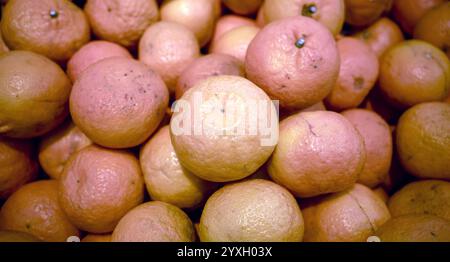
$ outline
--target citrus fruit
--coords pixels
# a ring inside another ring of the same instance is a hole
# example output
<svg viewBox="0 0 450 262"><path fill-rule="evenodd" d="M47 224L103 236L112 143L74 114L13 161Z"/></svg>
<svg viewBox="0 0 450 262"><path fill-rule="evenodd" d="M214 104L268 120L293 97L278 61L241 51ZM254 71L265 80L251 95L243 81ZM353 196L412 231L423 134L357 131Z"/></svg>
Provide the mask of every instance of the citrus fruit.
<svg viewBox="0 0 450 262"><path fill-rule="evenodd" d="M59 242L65 242L68 237L73 236L79 236L79 231L69 220L65 214L59 202L58 195L58 182L54 180L42 180L25 185L8 198L0 212L0 229L18 231L28 233L44 241Z"/></svg>
<svg viewBox="0 0 450 262"><path fill-rule="evenodd" d="M143 199L144 185L138 160L130 153L124 151L104 149L96 146L89 146L77 152L77 153L70 158L59 180L60 191L59 198L63 209L71 221L81 229L93 233L107 233L112 231L120 219L130 210L141 203Z"/></svg>
<svg viewBox="0 0 450 262"><path fill-rule="evenodd" d="M39 147L39 162L44 171L52 178L58 179L63 171L65 165L71 156L79 150L92 144L92 141L84 135L79 128L75 126L72 122L66 122L66 123L44 136L41 140Z"/></svg>
<svg viewBox="0 0 450 262"><path fill-rule="evenodd" d="M74 122L91 140L100 145L113 148L124 148L136 146L144 142L155 130L163 118L168 105L169 95L166 87L160 77L146 65L133 59L118 57L114 57L102 60L87 68L75 83L70 98L70 111Z"/></svg>
<svg viewBox="0 0 450 262"><path fill-rule="evenodd" d="M372 191L368 188L362 185L357 184L349 190L324 196L309 200L304 204L301 202L303 208L302 210L305 222L305 231L304 242L366 242L367 238L374 235L376 230L390 219L389 211L384 202Z"/></svg>
<svg viewBox="0 0 450 262"><path fill-rule="evenodd" d="M365 151L362 137L349 121L341 115L330 111L315 111L298 113L283 120L280 124L279 142L268 164L268 172L273 180L289 189L295 195L301 197L310 197L328 193L337 192L351 188L358 179L365 162Z"/></svg>
<svg viewBox="0 0 450 262"><path fill-rule="evenodd" d="M294 197L284 188L270 181L259 179L254 179L225 186L214 193L208 200L203 210L199 226L199 237L202 242L245 242L249 241L254 242L297 242L302 240L304 229L302 214L298 205Z"/></svg>
<svg viewBox="0 0 450 262"><path fill-rule="evenodd" d="M213 36L211 42L213 44L225 33L235 28L242 26L256 26L256 25L255 21L249 18L236 15L224 15L219 18L216 23Z"/></svg>
<svg viewBox="0 0 450 262"><path fill-rule="evenodd" d="M419 21L416 26L414 30L414 38L426 41L441 49L449 55L450 47L450 2L447 2L435 7L427 12Z"/></svg>
<svg viewBox="0 0 450 262"><path fill-rule="evenodd" d="M177 207L167 203L156 201L152 201L140 205L136 207L129 212L122 218L112 234L112 242L191 242L195 240L195 233L193 225L190 219L182 210Z"/></svg>
<svg viewBox="0 0 450 262"><path fill-rule="evenodd" d="M405 40L402 32L397 24L388 18L383 17L361 32L355 36L362 40L367 44L368 44L378 57L385 53L389 48Z"/></svg>
<svg viewBox="0 0 450 262"><path fill-rule="evenodd" d="M133 58L130 54L126 49L119 45L111 42L96 40L98 41L92 41L85 45L76 52L68 62L67 67L67 72L69 76L73 82L78 79L80 74L89 66L101 60L112 57L118 57Z"/></svg>
<svg viewBox="0 0 450 262"><path fill-rule="evenodd" d="M39 136L49 131L61 123L68 114L67 102L71 91L71 85L70 81L61 68L56 64L44 56L27 51L11 51L0 56L0 135L21 138L27 138Z"/></svg>
<svg viewBox="0 0 450 262"><path fill-rule="evenodd" d="M170 92L173 93L179 76L190 63L200 56L199 46L194 34L184 26L173 22L162 21L148 27L141 39L139 45L139 60L148 65L160 75L166 84Z"/></svg>
<svg viewBox="0 0 450 262"><path fill-rule="evenodd" d="M263 3L263 0L222 0L226 7L230 9L233 12L237 14L243 15L247 15L255 13Z"/></svg>
<svg viewBox="0 0 450 262"><path fill-rule="evenodd" d="M283 18L295 16L303 16L313 18L330 30L333 35L338 35L343 26L345 17L345 9L344 0L266 0L262 8L265 23L269 23Z"/></svg>
<svg viewBox="0 0 450 262"><path fill-rule="evenodd" d="M392 4L392 0L378 0L374 1L360 0L345 0L345 8L346 8L345 12L346 16L345 21L349 24L355 26L366 26L371 24L377 20L385 11L389 11Z"/></svg>
<svg viewBox="0 0 450 262"><path fill-rule="evenodd" d="M441 102L433 102L420 104L411 108L402 115L399 121L396 132L396 145L402 165L408 172L415 176L422 178L450 179L450 144L450 104Z"/></svg>
<svg viewBox="0 0 450 262"><path fill-rule="evenodd" d="M24 184L35 178L37 174L38 168L37 164L33 156L33 147L30 141L19 140L0 137L0 199L5 199Z"/></svg>
<svg viewBox="0 0 450 262"><path fill-rule="evenodd" d="M398 44L391 48L382 56L380 64L380 73L379 84L383 93L394 106L405 108L424 102L436 101L440 101L447 97L450 89L450 61L443 52L430 44L419 40L410 40Z"/></svg>
<svg viewBox="0 0 450 262"><path fill-rule="evenodd" d="M450 221L430 215L406 215L391 219L386 223L376 232L376 236L378 236L382 242L450 242Z"/></svg>
<svg viewBox="0 0 450 262"><path fill-rule="evenodd" d="M342 112L342 115L348 119L355 127L363 138L366 152L366 160L362 171L359 176L358 182L372 188L382 183L387 178L390 168L393 150L391 130L388 124L377 114L368 110L360 109L353 109Z"/></svg>
<svg viewBox="0 0 450 262"><path fill-rule="evenodd" d="M175 92L175 96L177 99L181 98L184 93L191 88L200 81L212 76L226 75L245 76L243 65L238 59L232 56L223 54L210 54L194 60L183 72L180 76L177 83Z"/></svg>
<svg viewBox="0 0 450 262"><path fill-rule="evenodd" d="M278 130L278 121L275 108L268 96L258 87L244 78L236 76L218 76L208 78L200 82L186 92L176 104L181 106L175 112L171 120L171 139L176 153L181 164L196 175L208 181L223 182L238 180L250 175L263 165L270 156L276 144L276 138L274 133ZM258 128L253 120L255 116L268 121L264 124L270 127L269 131ZM250 113L258 106L267 109L264 111ZM188 124L193 119L193 126ZM193 113L193 118L187 110Z"/></svg>
<svg viewBox="0 0 450 262"><path fill-rule="evenodd" d="M214 2L210 0L198 0L194 1L188 0L164 0L161 7L161 20L164 21L176 22L185 26L195 34L200 46L206 45L211 39L214 29L216 18L214 7Z"/></svg>
<svg viewBox="0 0 450 262"><path fill-rule="evenodd" d="M227 54L232 56L236 58L244 65L249 44L260 30L260 28L256 26L240 26L229 31L223 34L220 38L215 41L210 49L210 52L213 53Z"/></svg>
<svg viewBox="0 0 450 262"><path fill-rule="evenodd" d="M337 45L340 57L340 67L339 76L335 85L331 92L325 100L327 107L338 111L351 108L354 108L361 104L375 84L378 78L379 68L379 63L376 54L371 50L369 46L360 40L348 37L344 37L337 41Z"/></svg>
<svg viewBox="0 0 450 262"><path fill-rule="evenodd" d="M271 98L279 101L282 108L293 109L303 109L321 101L330 93L338 77L339 71L339 55L333 35L322 25L313 19L301 16L283 19L273 22L263 28L256 36L248 47L245 66L248 79L263 89Z"/></svg>
<svg viewBox="0 0 450 262"><path fill-rule="evenodd" d="M390 199L388 205L390 211L393 217L411 214L428 214L441 217L450 221L450 183L448 182L437 180L424 180L422 181L413 182L408 184L394 194Z"/></svg>
<svg viewBox="0 0 450 262"><path fill-rule="evenodd" d="M83 11L70 1L64 0L44 0L40 1L30 0L10 0L2 12L1 28L3 39L11 49L28 50L44 55L53 60L60 62L66 61L83 45L89 41L90 37L90 33L89 24Z"/></svg>
<svg viewBox="0 0 450 262"><path fill-rule="evenodd" d="M404 31L408 33L413 33L415 27L419 20L424 16L427 11L440 4L446 1L444 0L394 0L393 5L392 12L393 10L393 15L398 22L401 26Z"/></svg>
<svg viewBox="0 0 450 262"><path fill-rule="evenodd" d="M213 184L205 181L197 177L181 166L171 143L169 126L165 126L158 131L142 148L140 154L140 162L142 169L146 186L151 198L154 200L166 202L181 208L194 208L201 205L213 188Z"/></svg>
<svg viewBox="0 0 450 262"><path fill-rule="evenodd" d="M155 0L87 0L84 10L90 22L94 34L101 39L117 43L126 47L135 47L147 27L156 22L159 18L159 13L158 6Z"/></svg>

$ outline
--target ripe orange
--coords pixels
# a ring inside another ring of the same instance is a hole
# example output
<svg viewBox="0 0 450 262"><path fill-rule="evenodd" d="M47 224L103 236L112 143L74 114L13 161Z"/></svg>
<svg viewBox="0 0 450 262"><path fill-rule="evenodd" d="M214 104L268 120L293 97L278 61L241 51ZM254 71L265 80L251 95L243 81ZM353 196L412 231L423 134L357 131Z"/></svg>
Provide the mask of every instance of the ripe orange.
<svg viewBox="0 0 450 262"><path fill-rule="evenodd" d="M61 123L68 114L67 102L71 91L71 85L70 81L61 68L51 60L43 56L27 51L11 51L0 56L0 135L21 138L27 138L39 136L49 131Z"/></svg>
<svg viewBox="0 0 450 262"><path fill-rule="evenodd" d="M159 18L159 13L158 6L155 0L88 0L85 6L84 10L92 27L94 34L101 39L117 43L126 47L134 47L138 42L147 27L156 22Z"/></svg>
<svg viewBox="0 0 450 262"><path fill-rule="evenodd" d="M71 122L67 122L51 132L42 138L39 147L39 162L44 171L52 178L58 179L63 171L65 165L71 156L79 150L92 144L92 141L83 134L80 129Z"/></svg>
<svg viewBox="0 0 450 262"><path fill-rule="evenodd" d="M392 0L378 0L374 1L360 0L345 0L346 16L345 21L349 24L355 26L366 26L371 24L375 21L385 12L390 10L392 4Z"/></svg>
<svg viewBox="0 0 450 262"><path fill-rule="evenodd" d="M331 33L321 24L313 19L300 16L279 20L269 24L260 31L249 45L246 58L246 71L248 79L263 89L271 98L279 101L282 108L293 110L306 108L321 101L329 94L337 79L339 72L339 56L335 41Z"/></svg>
<svg viewBox="0 0 450 262"><path fill-rule="evenodd" d="M214 31L213 37L211 41L212 46L224 33L225 33L235 28L242 26L256 26L256 25L255 21L249 18L236 15L224 15L219 18L216 24Z"/></svg>
<svg viewBox="0 0 450 262"><path fill-rule="evenodd" d="M4 40L11 49L15 49L32 51L46 56L51 59L60 62L65 62L83 45L89 41L90 37L90 31L87 19L83 11L70 1L66 0L43 0L39 1L31 0L9 0L2 13L1 29Z"/></svg>
<svg viewBox="0 0 450 262"><path fill-rule="evenodd" d="M277 242L297 242L302 240L304 229L302 214L298 205L294 197L284 188L270 181L259 179L254 179L228 185L215 192L208 200L203 210L199 226L199 237L202 242L224 242L244 242L248 241L255 242L262 242L266 241Z"/></svg>
<svg viewBox="0 0 450 262"><path fill-rule="evenodd" d="M139 205L126 214L119 222L112 235L112 242L191 242L195 240L195 231L192 223L188 216L183 211L177 207L163 202L156 201L152 201Z"/></svg>
<svg viewBox="0 0 450 262"><path fill-rule="evenodd" d="M59 202L58 195L58 182L54 180L42 180L25 185L8 198L0 212L0 230L11 230L23 232L31 234L40 239L46 241L60 241L65 242L68 237L73 236L79 236L79 231L69 220L62 208Z"/></svg>
<svg viewBox="0 0 450 262"><path fill-rule="evenodd" d="M130 210L141 203L143 199L144 184L138 160L132 154L125 151L113 150L104 149L96 146L89 146L79 151L73 156L65 166L64 171L59 180L59 188L60 186L59 198L62 208L72 222L81 229L93 233L107 233L112 231L115 227L120 219Z"/></svg>
<svg viewBox="0 0 450 262"><path fill-rule="evenodd" d="M70 111L74 122L91 140L100 145L113 148L126 148L136 146L144 142L155 130L163 118L168 105L169 95L166 87L160 77L146 65L133 59L118 57L114 57L102 60L88 67L74 84L70 99Z"/></svg>

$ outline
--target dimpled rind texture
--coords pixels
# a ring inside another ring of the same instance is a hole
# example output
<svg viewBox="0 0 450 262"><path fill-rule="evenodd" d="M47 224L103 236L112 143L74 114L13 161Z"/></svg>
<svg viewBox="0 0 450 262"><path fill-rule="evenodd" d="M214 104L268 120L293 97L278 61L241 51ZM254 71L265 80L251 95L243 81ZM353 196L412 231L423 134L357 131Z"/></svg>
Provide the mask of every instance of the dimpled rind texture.
<svg viewBox="0 0 450 262"><path fill-rule="evenodd" d="M397 126L396 134L396 144L400 160L404 168L413 175L422 178L429 178L450 180L450 118L450 104L441 102L432 102L417 105L411 108L402 115Z"/></svg>
<svg viewBox="0 0 450 262"><path fill-rule="evenodd" d="M270 181L258 179L254 179L225 186L214 193L208 200L203 210L199 227L199 235L202 242L218 241L231 242L295 242L302 241L304 230L303 218L299 207L294 197L284 188Z"/></svg>
<svg viewBox="0 0 450 262"><path fill-rule="evenodd" d="M310 18L298 16L276 21L264 27L256 36L248 47L245 66L248 79L260 87L273 99L279 100L281 108L292 109L303 109L321 101L330 93L338 77L339 71L339 55L333 35L320 23ZM306 39L305 45L301 48L296 47L295 42L302 37Z"/></svg>
<svg viewBox="0 0 450 262"><path fill-rule="evenodd" d="M270 176L278 183L286 187L298 197L311 197L327 193L338 192L350 188L357 180L365 162L365 152L363 139L358 132L346 118L337 113L329 111L302 112L283 120L280 124L280 136L278 144L269 162L268 169Z"/></svg>
<svg viewBox="0 0 450 262"><path fill-rule="evenodd" d="M88 0L84 8L86 14L92 27L94 34L102 39L117 43L126 47L131 47L137 45L139 39L142 35L147 27L159 20L159 13L158 6L155 0Z"/></svg>
<svg viewBox="0 0 450 262"><path fill-rule="evenodd" d="M91 140L100 145L112 148L126 148L136 146L144 142L156 129L163 118L169 101L169 95L166 86L157 74L144 64L132 59L115 57L106 59L94 64L86 69L79 79L74 84L70 99L70 110L74 122Z"/></svg>
<svg viewBox="0 0 450 262"><path fill-rule="evenodd" d="M4 204L0 213L0 230L10 230L23 232L32 234L42 240L52 242L65 242L68 237L73 236L79 236L80 232L69 220L62 208L59 202L58 195L58 182L54 180L43 180L28 184L22 187L11 196Z"/></svg>
<svg viewBox="0 0 450 262"><path fill-rule="evenodd" d="M171 127L171 140L181 164L196 175L208 181L222 182L238 180L250 175L266 162L276 146L261 146L262 138L268 138L260 132L251 135L250 130L251 121L243 121L244 126L243 134L208 135L206 133L210 128L206 122L207 119L223 119L226 111L216 107L209 112L204 109L199 117L204 123L199 129L204 131L200 134L194 134L194 125L191 125L190 134L174 134ZM181 99L187 102L194 111L196 94L201 94L204 105L211 101L217 101L248 107L251 99L264 105L270 106L271 110L276 110L268 96L258 87L244 78L236 76L219 76L208 78L187 91ZM235 119L247 119L246 112L239 110L235 107ZM225 132L226 126L213 126L214 131ZM173 113L172 121L183 116L182 111ZM273 128L278 129L278 121L274 121L277 126Z"/></svg>
<svg viewBox="0 0 450 262"><path fill-rule="evenodd" d="M90 28L86 17L82 10L70 1L64 0L10 0L4 9L2 15L1 29L4 40L11 49L29 50L46 56L55 61L66 61L82 46L90 40ZM55 10L59 15L55 18L50 17L50 10Z"/></svg>
<svg viewBox="0 0 450 262"><path fill-rule="evenodd" d="M71 91L71 85L70 81L61 68L51 60L43 56L27 51L11 51L0 56L0 134L11 137L22 138L29 138L39 136L49 131L60 124L68 114L67 102Z"/></svg>
<svg viewBox="0 0 450 262"><path fill-rule="evenodd" d="M177 207L167 203L156 201L151 201L138 206L125 215L114 230L112 237L112 242L193 242L195 239L195 231L192 223L188 216L183 211Z"/></svg>
<svg viewBox="0 0 450 262"><path fill-rule="evenodd" d="M390 219L389 210L384 202L368 188L362 185L357 184L352 188L345 191L308 200L302 203L302 210L305 221L305 231L304 242L366 242L368 237L373 236L380 226Z"/></svg>
<svg viewBox="0 0 450 262"><path fill-rule="evenodd" d="M80 229L93 233L107 233L112 231L122 217L130 210L141 203L143 201L144 185L142 176L138 160L130 153L125 151L104 149L96 146L89 146L76 153L68 162L59 180L60 191L59 196L60 202L65 212L72 222Z"/></svg>

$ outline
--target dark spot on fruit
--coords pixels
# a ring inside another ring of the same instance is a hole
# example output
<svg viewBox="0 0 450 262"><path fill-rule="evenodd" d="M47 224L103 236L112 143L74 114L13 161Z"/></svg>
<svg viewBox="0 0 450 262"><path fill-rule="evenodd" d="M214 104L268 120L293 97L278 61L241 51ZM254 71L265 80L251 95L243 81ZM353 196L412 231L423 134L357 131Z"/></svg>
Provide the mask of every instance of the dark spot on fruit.
<svg viewBox="0 0 450 262"><path fill-rule="evenodd" d="M289 74L285 74L285 78L289 80L291 79L290 75Z"/></svg>
<svg viewBox="0 0 450 262"><path fill-rule="evenodd" d="M315 69L319 68L318 67L318 65L314 64L313 67Z"/></svg>
<svg viewBox="0 0 450 262"><path fill-rule="evenodd" d="M50 17L53 18L57 18L59 15L57 11L53 9L51 9L49 13Z"/></svg>
<svg viewBox="0 0 450 262"><path fill-rule="evenodd" d="M280 87L283 89L287 87L286 85L282 84Z"/></svg>
<svg viewBox="0 0 450 262"><path fill-rule="evenodd" d="M295 43L295 46L298 48L303 48L306 43L306 38L304 34L303 36L298 39Z"/></svg>
<svg viewBox="0 0 450 262"><path fill-rule="evenodd" d="M213 72L212 75L214 76L218 76L220 74L216 72Z"/></svg>
<svg viewBox="0 0 450 262"><path fill-rule="evenodd" d="M225 113L225 109L222 108L220 111L223 113Z"/></svg>
<svg viewBox="0 0 450 262"><path fill-rule="evenodd" d="M436 189L440 186L436 184L435 184L431 186L431 190L436 191Z"/></svg>
<svg viewBox="0 0 450 262"><path fill-rule="evenodd" d="M158 97L158 95L156 94L154 94L154 98L157 99Z"/></svg>
<svg viewBox="0 0 450 262"><path fill-rule="evenodd" d="M354 82L353 85L355 89L360 90L358 89L362 89L365 81L363 77L355 77L353 78Z"/></svg>
<svg viewBox="0 0 450 262"><path fill-rule="evenodd" d="M31 229L31 225L28 223L27 222L26 227L27 229Z"/></svg>
<svg viewBox="0 0 450 262"><path fill-rule="evenodd" d="M139 87L138 90L138 92L142 94L146 93L146 91L143 87Z"/></svg>
<svg viewBox="0 0 450 262"><path fill-rule="evenodd" d="M111 6L110 8L109 6L107 9L107 12L111 12L112 10Z"/></svg>
<svg viewBox="0 0 450 262"><path fill-rule="evenodd" d="M436 234L435 233L431 231L430 234L434 237L436 237Z"/></svg>
<svg viewBox="0 0 450 262"><path fill-rule="evenodd" d="M76 182L77 183L79 184L80 182L81 181L77 179Z"/></svg>
<svg viewBox="0 0 450 262"><path fill-rule="evenodd" d="M124 75L125 77L129 75L127 74L126 72Z"/></svg>
<svg viewBox="0 0 450 262"><path fill-rule="evenodd" d="M305 4L304 6L303 4L302 10L301 12L302 16L312 17L316 12L317 14L317 6L314 4Z"/></svg>

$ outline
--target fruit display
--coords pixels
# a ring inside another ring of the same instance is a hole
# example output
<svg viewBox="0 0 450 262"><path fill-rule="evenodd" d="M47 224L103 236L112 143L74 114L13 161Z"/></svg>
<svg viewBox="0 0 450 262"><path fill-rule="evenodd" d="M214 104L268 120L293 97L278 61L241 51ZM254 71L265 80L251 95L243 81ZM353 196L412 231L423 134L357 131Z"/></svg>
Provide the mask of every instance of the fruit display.
<svg viewBox="0 0 450 262"><path fill-rule="evenodd" d="M0 242L84 242L155 242L225 242L450 242L450 2L444 0L77 0L0 0Z"/></svg>

